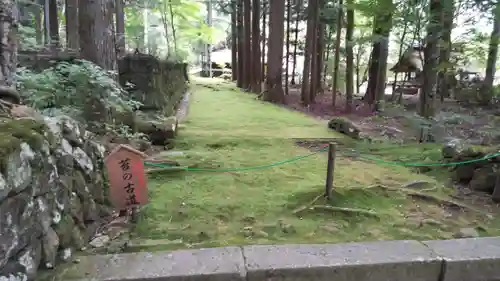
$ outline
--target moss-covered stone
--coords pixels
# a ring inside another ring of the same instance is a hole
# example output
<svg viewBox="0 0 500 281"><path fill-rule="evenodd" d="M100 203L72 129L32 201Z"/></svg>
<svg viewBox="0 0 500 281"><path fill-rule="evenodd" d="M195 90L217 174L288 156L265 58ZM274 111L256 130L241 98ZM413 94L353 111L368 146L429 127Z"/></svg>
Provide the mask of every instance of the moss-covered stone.
<svg viewBox="0 0 500 281"><path fill-rule="evenodd" d="M329 128L338 132L346 135L354 139L359 139L360 137L360 129L351 121L345 118L341 117L334 117L328 122L328 126Z"/></svg>
<svg viewBox="0 0 500 281"><path fill-rule="evenodd" d="M8 118L0 118L0 172L5 172L5 166L8 156L12 153L19 150L21 143L25 142L32 148L36 150L40 150L44 143L45 139L44 135L47 130L46 124L30 119L21 119L15 120Z"/></svg>

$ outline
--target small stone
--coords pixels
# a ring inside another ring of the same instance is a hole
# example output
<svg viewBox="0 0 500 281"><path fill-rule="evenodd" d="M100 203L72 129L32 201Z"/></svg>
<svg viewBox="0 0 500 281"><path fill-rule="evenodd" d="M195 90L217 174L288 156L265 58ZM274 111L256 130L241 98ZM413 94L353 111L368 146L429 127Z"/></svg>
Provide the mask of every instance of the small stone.
<svg viewBox="0 0 500 281"><path fill-rule="evenodd" d="M417 180L408 183L404 185L404 188L410 188L419 189L426 188L432 186L432 183L425 181L421 180Z"/></svg>
<svg viewBox="0 0 500 281"><path fill-rule="evenodd" d="M254 224L256 222L256 218L252 216L247 216L243 218L242 221L249 224Z"/></svg>
<svg viewBox="0 0 500 281"><path fill-rule="evenodd" d="M105 246L110 241L110 237L106 235L103 235L96 237L89 243L92 247L96 248L100 248Z"/></svg>
<svg viewBox="0 0 500 281"><path fill-rule="evenodd" d="M480 236L479 232L474 228L463 228L453 235L454 238L475 238Z"/></svg>

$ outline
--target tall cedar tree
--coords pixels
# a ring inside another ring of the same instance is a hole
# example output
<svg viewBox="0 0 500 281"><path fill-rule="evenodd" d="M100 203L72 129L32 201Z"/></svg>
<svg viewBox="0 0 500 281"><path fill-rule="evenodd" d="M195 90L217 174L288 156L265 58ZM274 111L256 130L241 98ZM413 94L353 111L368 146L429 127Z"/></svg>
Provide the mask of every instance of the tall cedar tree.
<svg viewBox="0 0 500 281"><path fill-rule="evenodd" d="M267 60L267 68L266 91L264 92L263 99L270 102L277 103L285 103L283 88L282 87L282 76L283 68L282 64L283 54L284 30L284 24L285 0L275 0L270 1L269 30L269 38Z"/></svg>

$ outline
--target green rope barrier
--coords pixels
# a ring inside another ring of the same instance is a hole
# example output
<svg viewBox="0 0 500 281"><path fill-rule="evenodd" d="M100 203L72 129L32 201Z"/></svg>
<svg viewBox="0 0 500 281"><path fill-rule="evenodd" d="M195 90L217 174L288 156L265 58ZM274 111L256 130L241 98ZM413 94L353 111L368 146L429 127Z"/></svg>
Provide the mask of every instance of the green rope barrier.
<svg viewBox="0 0 500 281"><path fill-rule="evenodd" d="M357 156L361 159L368 160L376 163L388 165L408 167L439 167L454 166L474 163L483 161L491 159L500 156L500 153L494 153L496 154L487 155L481 158L463 161L459 162L437 163L411 163L399 161L388 161L381 159L376 158L367 156Z"/></svg>
<svg viewBox="0 0 500 281"><path fill-rule="evenodd" d="M309 154L295 157L287 159L277 162L265 165L237 168L217 169L195 168L188 168L190 167L181 168L160 163L144 162L145 166L161 168L167 170L178 170L198 172L216 172L220 173L227 172L239 172L265 169L282 165L298 161L312 156L318 153L328 150L328 146L323 148ZM481 158L458 162L438 163L413 163L398 161L390 161L368 156L364 156L354 153L343 153L343 155L350 157L355 157L361 159L371 161L380 164L407 167L441 167L461 165L469 164L488 160L500 156L500 153L497 153L485 156Z"/></svg>
<svg viewBox="0 0 500 281"><path fill-rule="evenodd" d="M320 152L328 150L328 147L326 147L306 155L299 156L287 159L277 162L265 165L239 168L215 169L195 168L191 168L187 167L180 169L185 171L206 172L216 172L220 173L227 172L237 172L257 170L265 169L282 165L298 161L312 156ZM170 169L174 170L178 168L160 163L145 162L144 164L147 166L162 168L166 169L166 170Z"/></svg>

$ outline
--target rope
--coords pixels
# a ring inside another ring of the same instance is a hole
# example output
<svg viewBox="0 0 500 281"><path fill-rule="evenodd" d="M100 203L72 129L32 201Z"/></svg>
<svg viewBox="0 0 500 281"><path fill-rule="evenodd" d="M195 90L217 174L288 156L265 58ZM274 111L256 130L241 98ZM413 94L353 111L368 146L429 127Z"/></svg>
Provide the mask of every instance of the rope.
<svg viewBox="0 0 500 281"><path fill-rule="evenodd" d="M491 159L500 156L500 153L494 153L496 154L487 155L481 158L463 161L459 162L437 163L413 163L397 161L386 161L381 159L365 156L359 156L359 158L381 164L397 166L410 167L440 167L453 166L469 164L483 161Z"/></svg>
<svg viewBox="0 0 500 281"><path fill-rule="evenodd" d="M217 172L221 173L226 172L240 172L245 171L260 170L278 166L286 164L291 163L308 158L314 155L327 150L328 149L328 145L307 155L298 156L280 161L273 163L265 165L247 167L239 168L215 169L197 168L193 168L187 167L180 169L185 171L206 172ZM180 168L161 163L157 163L145 162L145 166L148 166L162 168L167 170L170 169L174 170Z"/></svg>
<svg viewBox="0 0 500 281"><path fill-rule="evenodd" d="M260 170L274 167L303 160L321 152L328 150L328 145L306 155L298 156L280 161L264 165L238 168L215 169L199 168L193 168L187 167L181 168L163 163L144 162L145 166L161 168L167 170L179 170L197 172L215 172L219 173L230 172L242 172L247 171ZM498 153L487 155L481 158L458 162L438 163L416 163L397 161L388 161L373 157L350 153L346 153L343 155L350 157L356 157L360 159L369 161L380 164L387 165L407 167L441 167L462 165L485 161L500 156L500 153Z"/></svg>

